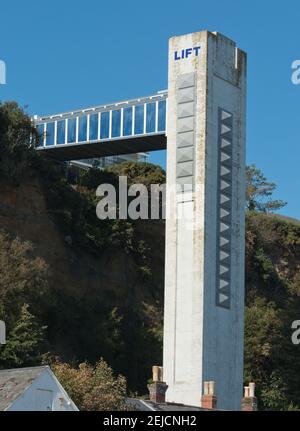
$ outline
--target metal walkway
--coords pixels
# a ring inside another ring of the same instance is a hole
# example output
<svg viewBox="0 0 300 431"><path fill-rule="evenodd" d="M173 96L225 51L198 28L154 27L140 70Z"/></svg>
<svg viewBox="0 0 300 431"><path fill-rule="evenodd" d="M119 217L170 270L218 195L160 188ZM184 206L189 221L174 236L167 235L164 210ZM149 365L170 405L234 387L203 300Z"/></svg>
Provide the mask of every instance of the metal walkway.
<svg viewBox="0 0 300 431"><path fill-rule="evenodd" d="M151 96L80 110L43 117L35 116L34 120L40 136L40 145L37 149L53 159L60 160L73 160L152 151L166 149L166 124L167 102L167 91L163 91Z"/></svg>

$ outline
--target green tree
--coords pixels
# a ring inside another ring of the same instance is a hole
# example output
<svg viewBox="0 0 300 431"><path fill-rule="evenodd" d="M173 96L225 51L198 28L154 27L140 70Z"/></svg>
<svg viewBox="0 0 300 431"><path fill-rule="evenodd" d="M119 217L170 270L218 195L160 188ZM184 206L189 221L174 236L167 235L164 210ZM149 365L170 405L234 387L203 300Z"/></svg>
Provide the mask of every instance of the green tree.
<svg viewBox="0 0 300 431"><path fill-rule="evenodd" d="M275 371L273 371L267 381L262 386L260 397L263 406L265 410L277 411L291 409L292 405L288 403L288 400L286 394L287 387L279 373Z"/></svg>
<svg viewBox="0 0 300 431"><path fill-rule="evenodd" d="M96 168L94 167L88 170L83 169L79 169L79 184L91 189L96 189L100 184L107 183L112 184L118 189L118 180L120 176L126 176L127 178L128 186L135 184L143 184L148 187L152 184L164 184L166 180L166 176L164 171L160 166L149 163L142 163L126 161L120 164L113 165L107 168L103 169ZM74 175L72 176L76 177L78 176Z"/></svg>
<svg viewBox="0 0 300 431"><path fill-rule="evenodd" d="M252 305L245 308L245 382L254 381L257 385L259 400L259 409L283 409L287 401L285 394L285 389L278 365L280 362L280 350L277 346L282 346L283 342L283 326L279 310L274 302L268 302L263 298L256 297ZM276 375L273 370L277 370Z"/></svg>
<svg viewBox="0 0 300 431"><path fill-rule="evenodd" d="M13 328L8 335L7 343L0 351L0 363L3 368L23 367L27 366L40 365L42 361L42 355L46 353L45 348L45 334L46 326L40 326L35 316L30 313L28 304L24 304L21 309L20 317Z"/></svg>
<svg viewBox="0 0 300 431"><path fill-rule="evenodd" d="M18 317L21 307L24 303L28 303L32 304L36 303L46 290L47 282L48 269L44 260L39 257L33 257L33 247L31 243L27 241L21 241L18 237L14 238L8 234L0 230L0 313L1 319L5 321L8 327L12 327Z"/></svg>
<svg viewBox="0 0 300 431"><path fill-rule="evenodd" d="M10 183L19 184L28 170L31 163L37 156L34 148L37 143L38 139L36 131L28 115L14 102L8 102L0 105L0 180Z"/></svg>
<svg viewBox="0 0 300 431"><path fill-rule="evenodd" d="M277 187L276 184L268 181L267 180L262 171L258 169L255 165L251 165L246 168L246 193L247 209L251 211L261 211L266 212L275 211L285 206L286 202L279 200L273 200L272 196Z"/></svg>
<svg viewBox="0 0 300 431"><path fill-rule="evenodd" d="M107 172L111 172L118 176L126 176L128 181L128 185L137 184L143 184L148 187L152 184L164 184L166 180L166 175L164 171L160 166L149 163L125 162L124 163L112 166L106 169Z"/></svg>
<svg viewBox="0 0 300 431"><path fill-rule="evenodd" d="M245 308L245 381L254 381L258 384L264 378L274 360L274 356L276 352L276 346L281 342L281 333L282 325L276 305L272 302L268 302L263 298L256 297L252 305Z"/></svg>

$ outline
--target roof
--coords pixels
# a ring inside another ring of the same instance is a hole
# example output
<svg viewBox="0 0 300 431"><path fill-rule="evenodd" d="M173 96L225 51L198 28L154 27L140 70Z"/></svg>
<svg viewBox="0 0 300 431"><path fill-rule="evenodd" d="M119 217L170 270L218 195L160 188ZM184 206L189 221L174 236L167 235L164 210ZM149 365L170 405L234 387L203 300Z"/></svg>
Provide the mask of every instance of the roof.
<svg viewBox="0 0 300 431"><path fill-rule="evenodd" d="M31 383L47 369L49 369L49 366L42 366L36 367L4 370L0 370L0 411L6 410L13 402L19 396L31 385Z"/></svg>
<svg viewBox="0 0 300 431"><path fill-rule="evenodd" d="M167 403L154 403L147 399L142 399L128 398L126 401L127 404L137 410L146 411L210 411L210 409L201 408L201 407L190 406L182 404L166 402Z"/></svg>

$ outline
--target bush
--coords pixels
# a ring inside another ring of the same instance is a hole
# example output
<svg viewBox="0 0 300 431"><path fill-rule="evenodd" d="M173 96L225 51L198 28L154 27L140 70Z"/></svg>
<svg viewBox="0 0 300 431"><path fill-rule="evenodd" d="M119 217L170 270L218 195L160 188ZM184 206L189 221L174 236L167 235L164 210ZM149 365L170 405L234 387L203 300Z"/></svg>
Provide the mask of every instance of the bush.
<svg viewBox="0 0 300 431"><path fill-rule="evenodd" d="M114 377L113 372L109 365L101 358L94 367L85 362L80 364L78 368L74 368L65 363L55 362L51 367L53 371L79 409L86 411L115 411L126 410L125 398L126 396L126 379L120 375Z"/></svg>

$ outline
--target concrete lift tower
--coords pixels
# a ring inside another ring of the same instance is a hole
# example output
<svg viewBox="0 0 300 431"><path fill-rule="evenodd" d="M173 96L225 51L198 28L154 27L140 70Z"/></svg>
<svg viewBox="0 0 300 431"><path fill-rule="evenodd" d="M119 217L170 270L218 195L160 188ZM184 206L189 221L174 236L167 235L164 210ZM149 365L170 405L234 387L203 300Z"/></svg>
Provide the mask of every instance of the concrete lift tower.
<svg viewBox="0 0 300 431"><path fill-rule="evenodd" d="M245 150L246 72L246 54L237 48L234 42L220 34L203 31L171 38L169 42L169 71L167 125L167 188L175 185L184 185L184 191L167 200L167 214L176 215L166 220L165 307L164 318L164 380L168 386L166 401L199 406L205 381L215 381L216 387L217 407L221 409L240 410L243 383L244 273Z"/></svg>

